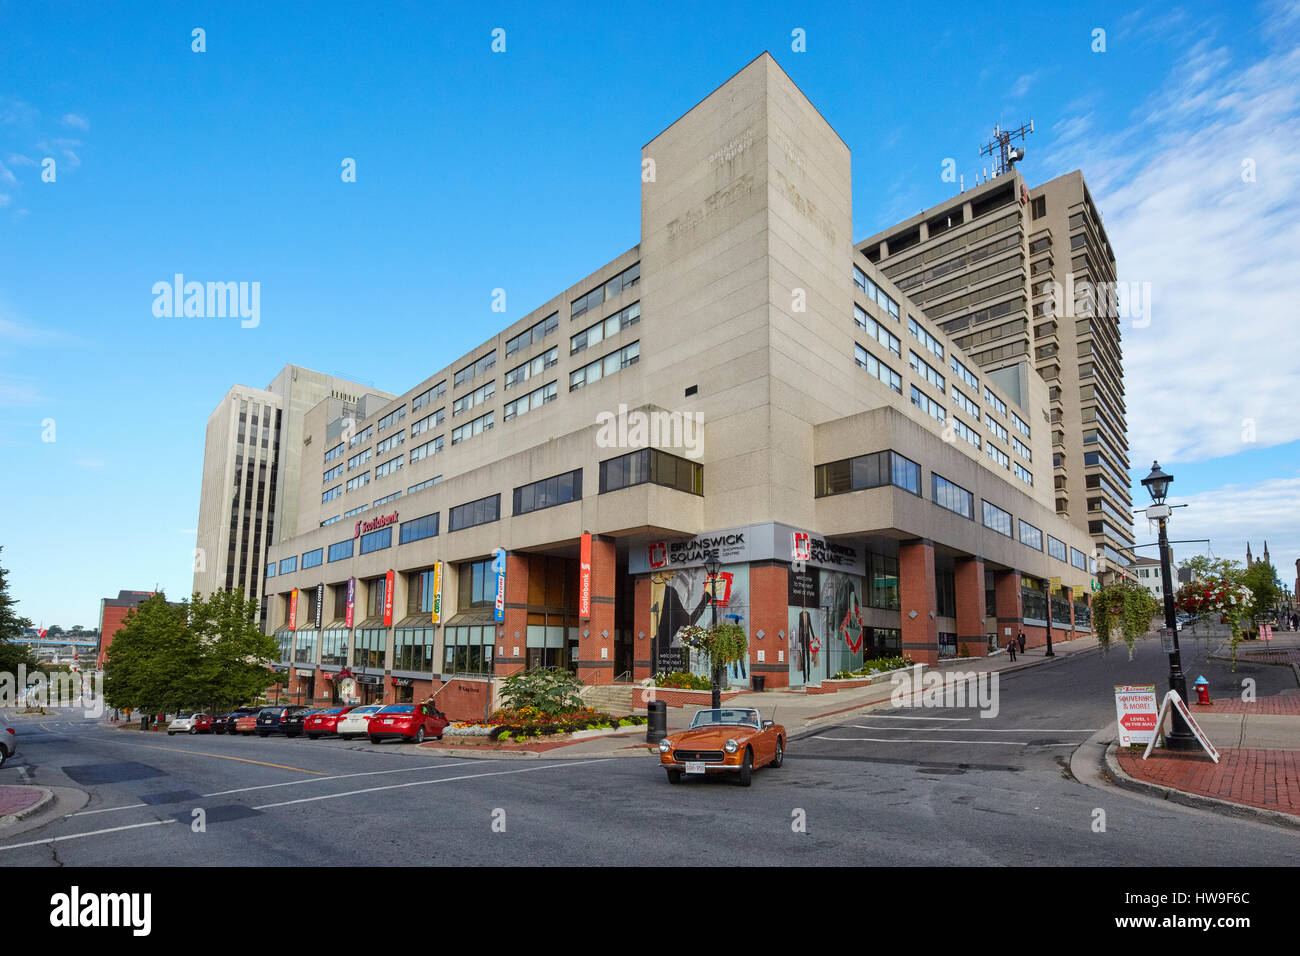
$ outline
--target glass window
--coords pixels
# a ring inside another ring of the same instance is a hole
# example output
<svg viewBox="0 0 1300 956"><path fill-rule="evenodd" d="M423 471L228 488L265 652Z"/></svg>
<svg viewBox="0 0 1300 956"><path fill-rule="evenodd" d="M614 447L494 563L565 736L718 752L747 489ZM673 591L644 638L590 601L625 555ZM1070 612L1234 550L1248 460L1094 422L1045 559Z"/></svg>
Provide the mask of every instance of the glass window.
<svg viewBox="0 0 1300 956"><path fill-rule="evenodd" d="M437 536L439 532L439 512L434 513L401 523L399 537L399 545L431 537Z"/></svg>
<svg viewBox="0 0 1300 956"><path fill-rule="evenodd" d="M932 500L941 507L973 520L974 515L973 494L965 489L943 478L937 474L932 473Z"/></svg>
<svg viewBox="0 0 1300 956"><path fill-rule="evenodd" d="M361 535L359 553L364 554L390 547L392 535L392 526Z"/></svg>
<svg viewBox="0 0 1300 956"><path fill-rule="evenodd" d="M983 522L984 526L1008 537L1012 537L1012 515L1008 512L987 501L982 501Z"/></svg>
<svg viewBox="0 0 1300 956"><path fill-rule="evenodd" d="M603 494L647 482L698 495L703 495L703 465L671 455L658 449L649 448L640 450L600 463L599 493Z"/></svg>
<svg viewBox="0 0 1300 956"><path fill-rule="evenodd" d="M467 528L500 520L500 495L497 494L451 508L449 512L449 531L453 532Z"/></svg>
<svg viewBox="0 0 1300 956"><path fill-rule="evenodd" d="M297 564L298 560L297 555L281 559L279 565L279 574L291 573L297 570Z"/></svg>
<svg viewBox="0 0 1300 956"><path fill-rule="evenodd" d="M582 496L582 470L578 469L567 473L519 487L514 490L513 514L519 515L579 500Z"/></svg>
<svg viewBox="0 0 1300 956"><path fill-rule="evenodd" d="M1019 539L1021 543L1038 551L1042 551L1043 547L1043 534L1041 530L1020 518L1019 523Z"/></svg>
<svg viewBox="0 0 1300 956"><path fill-rule="evenodd" d="M1061 541L1048 534L1048 552L1052 557L1062 561L1067 561L1067 546Z"/></svg>
<svg viewBox="0 0 1300 956"><path fill-rule="evenodd" d="M354 539L351 538L329 545L328 561L332 562L352 557L353 553Z"/></svg>
<svg viewBox="0 0 1300 956"><path fill-rule="evenodd" d="M323 549L318 548L314 550L307 552L302 555L302 560L301 567L305 569L321 565L323 562Z"/></svg>

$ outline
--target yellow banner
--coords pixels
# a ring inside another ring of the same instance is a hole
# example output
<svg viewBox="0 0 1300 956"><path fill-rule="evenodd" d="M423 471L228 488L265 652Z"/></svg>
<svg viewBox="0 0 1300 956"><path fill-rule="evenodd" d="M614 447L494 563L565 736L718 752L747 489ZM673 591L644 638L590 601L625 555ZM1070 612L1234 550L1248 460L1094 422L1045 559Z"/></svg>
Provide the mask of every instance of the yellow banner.
<svg viewBox="0 0 1300 956"><path fill-rule="evenodd" d="M438 624L440 619L442 586L442 561L436 561L434 570L432 624Z"/></svg>

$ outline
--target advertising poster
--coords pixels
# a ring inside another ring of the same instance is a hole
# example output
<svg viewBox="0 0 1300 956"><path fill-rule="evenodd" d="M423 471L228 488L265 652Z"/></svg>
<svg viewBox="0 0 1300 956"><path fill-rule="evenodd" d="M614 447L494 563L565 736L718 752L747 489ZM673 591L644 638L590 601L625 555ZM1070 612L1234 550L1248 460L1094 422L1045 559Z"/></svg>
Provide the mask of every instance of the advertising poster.
<svg viewBox="0 0 1300 956"><path fill-rule="evenodd" d="M299 592L296 588L291 591L289 602L289 611L288 628L295 631L297 624L297 609Z"/></svg>
<svg viewBox="0 0 1300 956"><path fill-rule="evenodd" d="M1114 689L1116 713L1120 747L1149 744L1155 736L1158 712L1158 704L1155 685L1115 685Z"/></svg>
<svg viewBox="0 0 1300 956"><path fill-rule="evenodd" d="M499 623L504 621L506 561L506 551L497 549L493 565L496 575L496 582L494 608L494 620Z"/></svg>
<svg viewBox="0 0 1300 956"><path fill-rule="evenodd" d="M440 561L435 562L434 575L432 617L432 624L438 624L440 620L442 597L442 589L443 563Z"/></svg>
<svg viewBox="0 0 1300 956"><path fill-rule="evenodd" d="M590 533L585 533L581 536L579 574L578 614L580 618L586 619L590 618L592 540Z"/></svg>
<svg viewBox="0 0 1300 956"><path fill-rule="evenodd" d="M856 575L832 571L810 569L801 573L791 571L789 577L788 614L790 686L819 686L824 679L841 670L853 670L862 666L865 655L871 652L861 609L862 578Z"/></svg>
<svg viewBox="0 0 1300 956"><path fill-rule="evenodd" d="M391 626L393 617L393 605L395 581L395 571L389 570L386 575L385 583L384 602L384 614L383 616L384 626Z"/></svg>
<svg viewBox="0 0 1300 956"><path fill-rule="evenodd" d="M654 673L668 673L685 670L705 677L709 677L709 666L702 656L682 644L679 636L682 628L691 624L706 626L712 624L712 611L707 573L703 567L687 567L651 577L651 619L655 640ZM728 615L743 626L752 644L748 603L748 565L727 567L717 578L718 622L728 621ZM748 662L742 661L730 665L726 681L735 686L749 686ZM726 583L730 575L729 591Z"/></svg>
<svg viewBox="0 0 1300 956"><path fill-rule="evenodd" d="M356 577L349 577L347 587L346 611L345 618L345 627L352 628L354 624L354 615L356 584Z"/></svg>

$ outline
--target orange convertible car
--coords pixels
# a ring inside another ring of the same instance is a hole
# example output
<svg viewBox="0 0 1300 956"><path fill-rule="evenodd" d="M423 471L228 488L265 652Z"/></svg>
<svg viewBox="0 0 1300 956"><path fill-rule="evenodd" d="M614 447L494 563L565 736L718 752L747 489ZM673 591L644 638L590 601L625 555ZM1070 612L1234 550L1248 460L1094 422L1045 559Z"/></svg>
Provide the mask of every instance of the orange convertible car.
<svg viewBox="0 0 1300 956"><path fill-rule="evenodd" d="M750 786L753 769L767 765L778 768L783 764L786 731L784 727L769 720L761 720L758 710L746 708L722 708L699 710L688 729L671 735L658 743L661 763L671 784L680 784L683 773L690 775L729 772L737 773L740 786Z"/></svg>

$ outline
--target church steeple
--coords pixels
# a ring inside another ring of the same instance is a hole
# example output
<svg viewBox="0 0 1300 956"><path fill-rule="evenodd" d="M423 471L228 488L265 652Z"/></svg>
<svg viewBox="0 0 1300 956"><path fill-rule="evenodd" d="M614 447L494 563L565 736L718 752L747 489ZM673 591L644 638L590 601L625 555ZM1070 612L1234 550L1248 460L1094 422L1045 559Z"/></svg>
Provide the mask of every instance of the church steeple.
<svg viewBox="0 0 1300 956"><path fill-rule="evenodd" d="M1264 544L1263 559L1263 563L1267 564L1271 564L1268 546L1265 538Z"/></svg>
<svg viewBox="0 0 1300 956"><path fill-rule="evenodd" d="M1249 568L1253 563L1251 548L1249 542L1247 542L1246 555L1246 564Z"/></svg>

